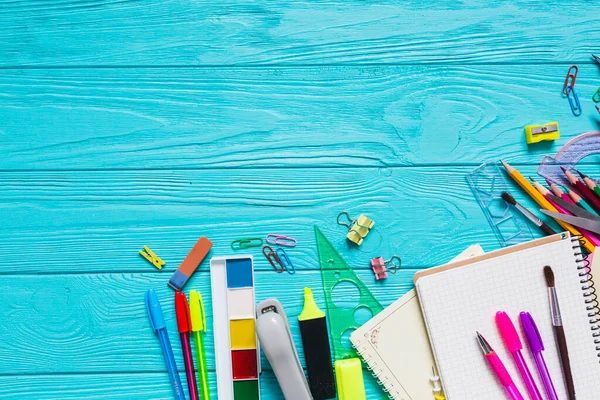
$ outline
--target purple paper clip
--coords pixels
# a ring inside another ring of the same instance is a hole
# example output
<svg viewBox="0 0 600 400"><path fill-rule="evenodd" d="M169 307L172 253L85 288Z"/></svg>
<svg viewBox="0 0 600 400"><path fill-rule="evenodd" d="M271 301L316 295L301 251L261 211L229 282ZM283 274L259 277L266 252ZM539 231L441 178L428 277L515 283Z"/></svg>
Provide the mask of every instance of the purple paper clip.
<svg viewBox="0 0 600 400"><path fill-rule="evenodd" d="M275 234L267 234L266 237L266 242L269 244L290 247L295 247L297 242L296 239L283 235Z"/></svg>

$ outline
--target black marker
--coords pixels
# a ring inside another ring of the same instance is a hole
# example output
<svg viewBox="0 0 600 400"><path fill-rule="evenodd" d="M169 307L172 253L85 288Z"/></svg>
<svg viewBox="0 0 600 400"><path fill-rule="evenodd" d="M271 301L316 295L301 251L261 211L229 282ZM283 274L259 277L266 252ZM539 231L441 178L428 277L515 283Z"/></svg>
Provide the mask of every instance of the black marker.
<svg viewBox="0 0 600 400"><path fill-rule="evenodd" d="M304 307L298 318L303 345L308 376L309 386L314 400L320 400L334 398L336 397L336 389L333 372L329 338L325 313L319 309L314 300L313 294L310 288L304 288Z"/></svg>

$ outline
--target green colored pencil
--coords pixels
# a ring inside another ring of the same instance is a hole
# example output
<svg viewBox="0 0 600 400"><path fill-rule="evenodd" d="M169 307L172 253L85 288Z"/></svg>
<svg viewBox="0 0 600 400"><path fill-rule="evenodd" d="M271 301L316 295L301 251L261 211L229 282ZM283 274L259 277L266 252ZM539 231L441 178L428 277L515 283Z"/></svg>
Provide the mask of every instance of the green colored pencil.
<svg viewBox="0 0 600 400"><path fill-rule="evenodd" d="M581 197L576 193L568 188L563 186L561 186L563 189L577 205L581 207L587 211L595 215L598 215L598 213L590 207L588 203Z"/></svg>
<svg viewBox="0 0 600 400"><path fill-rule="evenodd" d="M581 177L588 188L600 199L600 187L597 186L593 180L586 175L577 170L576 171Z"/></svg>

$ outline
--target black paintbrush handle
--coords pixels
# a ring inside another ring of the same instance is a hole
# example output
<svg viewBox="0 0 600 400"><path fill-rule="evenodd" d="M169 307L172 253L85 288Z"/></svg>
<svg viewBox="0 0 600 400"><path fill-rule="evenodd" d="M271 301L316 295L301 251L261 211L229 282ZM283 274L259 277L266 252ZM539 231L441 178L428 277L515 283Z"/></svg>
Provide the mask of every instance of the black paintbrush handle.
<svg viewBox="0 0 600 400"><path fill-rule="evenodd" d="M564 375L567 387L568 395L569 400L575 400L575 391L571 369L568 352L567 344L563 326L555 326L554 328L558 347L562 365Z"/></svg>
<svg viewBox="0 0 600 400"><path fill-rule="evenodd" d="M550 227L547 224L543 223L542 224L539 228L547 234L550 235L554 235L558 232L556 232Z"/></svg>

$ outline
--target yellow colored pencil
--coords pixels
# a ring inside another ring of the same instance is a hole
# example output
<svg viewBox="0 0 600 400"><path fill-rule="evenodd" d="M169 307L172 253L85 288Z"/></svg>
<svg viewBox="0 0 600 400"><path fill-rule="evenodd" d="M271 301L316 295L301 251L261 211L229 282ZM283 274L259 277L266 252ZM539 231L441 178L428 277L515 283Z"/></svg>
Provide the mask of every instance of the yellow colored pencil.
<svg viewBox="0 0 600 400"><path fill-rule="evenodd" d="M558 212L558 211L550 202L527 181L520 172L505 162L500 160L509 175L531 198L543 208L549 211ZM573 226L560 220L555 220L560 226L567 230L573 235L583 237L583 235ZM591 253L595 250L595 246L586 240L584 246L587 251Z"/></svg>

